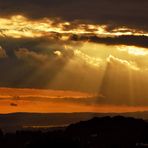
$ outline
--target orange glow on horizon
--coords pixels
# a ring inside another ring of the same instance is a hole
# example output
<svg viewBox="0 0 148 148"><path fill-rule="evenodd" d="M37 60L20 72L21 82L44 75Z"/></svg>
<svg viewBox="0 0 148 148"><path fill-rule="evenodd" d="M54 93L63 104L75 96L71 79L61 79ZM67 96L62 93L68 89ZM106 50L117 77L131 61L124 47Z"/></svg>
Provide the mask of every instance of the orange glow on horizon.
<svg viewBox="0 0 148 148"><path fill-rule="evenodd" d="M77 92L67 91L60 91L48 90L30 89L26 89L0 88L1 97L0 100L0 113L4 113L21 112L31 112L50 113L60 113L83 112L101 112L105 113L110 112L118 112L118 113L122 112L126 112L143 111L148 110L148 108L143 106L139 107L137 105L137 107L117 105L108 105L90 104L92 105L87 104L71 102L54 101L50 101L50 98L48 101L44 101L45 98L44 97L40 98L43 100L37 101L34 100L34 101L30 98L24 99L24 100L18 97L19 98L15 99L11 98L10 97L9 95L12 95L17 97L16 95L27 95L29 94L33 96L34 95L49 95L48 98L53 97L54 94L56 97L60 97L60 95L64 96L64 97L68 95L69 96L73 97L73 99L74 99L81 96L82 97L89 97L91 96L86 93ZM9 97L7 97L5 95L7 94ZM2 96L5 96L5 97L1 98L3 97Z"/></svg>

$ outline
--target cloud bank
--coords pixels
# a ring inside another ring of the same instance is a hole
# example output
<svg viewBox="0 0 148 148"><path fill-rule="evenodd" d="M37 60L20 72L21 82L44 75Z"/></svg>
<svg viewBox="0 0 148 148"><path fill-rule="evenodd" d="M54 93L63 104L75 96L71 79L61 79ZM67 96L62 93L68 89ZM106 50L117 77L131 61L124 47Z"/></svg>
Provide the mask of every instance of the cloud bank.
<svg viewBox="0 0 148 148"><path fill-rule="evenodd" d="M62 18L66 20L84 20L84 21L97 23L104 24L110 24L110 27L121 26L131 26L136 28L140 28L144 30L147 30L148 22L147 16L148 10L147 11L148 4L147 0L141 0L143 1L135 0L109 0L111 1L105 0L74 0L70 1L66 0L49 0L51 1L45 0L35 0L37 1L32 0L28 2L21 0L13 0L13 2L10 0L6 0L1 2L0 6L1 10L1 16L5 16L17 14L23 14L32 18L54 17L58 17Z"/></svg>
<svg viewBox="0 0 148 148"><path fill-rule="evenodd" d="M148 98L147 88L148 82L148 64L147 60L148 56L148 20L147 16L148 12L148 1L146 0L138 1L140 0L109 0L74 0L70 1L66 0L35 0L37 1L31 0L29 2L21 0L5 0L0 3L0 87L6 87L29 88L37 88L63 90L82 91L97 94L97 98L91 98L90 100L77 98L77 99L70 98L68 99L62 98L61 102L70 102L78 104L91 105L89 104L106 105L147 106L148 104L147 98ZM18 107L15 103L9 102L9 106ZM55 99L56 104L61 101L56 99Z"/></svg>

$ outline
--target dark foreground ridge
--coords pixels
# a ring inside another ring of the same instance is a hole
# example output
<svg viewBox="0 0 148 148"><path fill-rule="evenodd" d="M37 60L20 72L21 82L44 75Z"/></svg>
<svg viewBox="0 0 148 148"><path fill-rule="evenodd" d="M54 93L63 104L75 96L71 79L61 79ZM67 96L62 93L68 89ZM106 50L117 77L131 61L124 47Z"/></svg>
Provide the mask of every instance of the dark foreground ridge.
<svg viewBox="0 0 148 148"><path fill-rule="evenodd" d="M96 117L90 120L86 121L82 121L78 123L69 125L65 130L58 130L45 132L37 131L18 131L15 133L11 133L3 134L2 130L0 133L0 148L55 148L137 148L148 147L147 142L148 144L148 123L145 121L141 119L136 119L129 117L125 117L127 118L120 116L112 117L106 116L108 117L99 117L101 118Z"/></svg>
<svg viewBox="0 0 148 148"><path fill-rule="evenodd" d="M21 130L30 130L33 126L36 127L34 130L39 129L43 131L47 131L47 128L48 128L49 126L51 130L52 127L64 127L74 123L76 123L80 121L86 121L91 119L94 117L100 117L111 116L109 117L117 116L132 117L137 118L141 118L145 120L148 120L148 112L146 111L144 112L139 112L115 113L86 113L88 112L82 113L18 113L4 114L0 114L0 129L2 129L4 133L20 131Z"/></svg>

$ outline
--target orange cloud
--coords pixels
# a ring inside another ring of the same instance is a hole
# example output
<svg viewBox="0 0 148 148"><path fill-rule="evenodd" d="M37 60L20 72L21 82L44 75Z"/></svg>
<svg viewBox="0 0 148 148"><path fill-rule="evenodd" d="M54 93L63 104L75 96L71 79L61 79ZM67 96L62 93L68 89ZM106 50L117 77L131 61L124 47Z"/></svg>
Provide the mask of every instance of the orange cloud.
<svg viewBox="0 0 148 148"><path fill-rule="evenodd" d="M9 18L0 18L0 36L7 37L19 38L26 37L34 38L46 36L52 37L52 32L62 34L61 39L62 40L68 39L67 35L70 34L78 34L76 35L85 34L92 34L103 37L104 36L109 36L111 37L116 36L129 35L142 36L140 35L148 36L148 33L146 32L141 31L129 28L123 27L119 27L109 31L107 30L108 26L107 25L103 25L95 24L97 25L91 24L82 23L74 22L68 22L60 20L56 20L44 18L39 20L31 20L21 15L15 15Z"/></svg>
<svg viewBox="0 0 148 148"><path fill-rule="evenodd" d="M48 90L32 89L25 89L5 88L0 88L0 95L1 93L0 100L0 113L24 112L39 112L43 113L48 112L59 112L57 113L66 112L124 112L141 111L148 110L148 107L144 107L144 106L137 107L122 105L113 105L97 104L94 99L92 98L93 94L89 94L81 92L65 91ZM86 103L84 103L86 100L93 101L92 104ZM71 97L71 101L66 101L69 97ZM79 102L75 102L75 98L76 99L80 100L80 103ZM53 98L54 96L56 100L51 100L49 99ZM41 99L39 100L41 101L37 101L36 97ZM61 101L57 99L61 99L62 97L63 99L62 101ZM48 95L49 100L46 100L48 98L46 98ZM33 99L30 97L34 96L34 98ZM23 98L25 96L28 98ZM83 103L81 101L85 101Z"/></svg>

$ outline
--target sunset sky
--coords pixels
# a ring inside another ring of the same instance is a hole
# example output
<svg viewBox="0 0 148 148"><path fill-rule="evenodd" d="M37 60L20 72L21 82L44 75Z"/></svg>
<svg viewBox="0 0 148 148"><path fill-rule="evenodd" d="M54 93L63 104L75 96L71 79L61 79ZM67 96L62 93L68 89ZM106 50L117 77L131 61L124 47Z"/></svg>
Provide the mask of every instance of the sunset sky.
<svg viewBox="0 0 148 148"><path fill-rule="evenodd" d="M148 0L57 0L2 0L0 3L0 113L21 112L127 112L148 110Z"/></svg>

